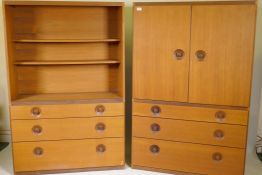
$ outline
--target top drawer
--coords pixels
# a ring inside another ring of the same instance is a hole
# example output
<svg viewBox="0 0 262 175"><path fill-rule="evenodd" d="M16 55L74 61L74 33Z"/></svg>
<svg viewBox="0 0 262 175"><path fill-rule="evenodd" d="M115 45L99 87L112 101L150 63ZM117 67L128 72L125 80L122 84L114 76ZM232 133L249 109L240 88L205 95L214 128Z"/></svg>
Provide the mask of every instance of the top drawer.
<svg viewBox="0 0 262 175"><path fill-rule="evenodd" d="M100 104L76 104L54 105L39 105L35 106L31 105L21 106L11 106L11 118L14 119L34 119L41 118L57 118L78 117L82 117L103 116L119 116L124 115L124 107L123 103L104 103Z"/></svg>
<svg viewBox="0 0 262 175"><path fill-rule="evenodd" d="M203 107L181 106L172 105L160 104L151 104L135 102L133 104L133 115L140 116L148 116L166 118L177 119L188 120L199 121L212 122L225 123L232 124L247 125L248 119L248 114L249 114L248 110L237 110L227 109Z"/></svg>

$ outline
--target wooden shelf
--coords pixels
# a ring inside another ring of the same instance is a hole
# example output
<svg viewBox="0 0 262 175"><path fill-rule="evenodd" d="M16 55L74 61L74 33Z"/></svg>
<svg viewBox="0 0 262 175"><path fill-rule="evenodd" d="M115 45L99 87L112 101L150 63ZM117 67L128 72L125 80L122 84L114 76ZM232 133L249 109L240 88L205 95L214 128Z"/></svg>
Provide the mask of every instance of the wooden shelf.
<svg viewBox="0 0 262 175"><path fill-rule="evenodd" d="M93 43L110 42L118 42L121 40L119 39L22 39L20 40L13 40L13 42L26 43Z"/></svg>
<svg viewBox="0 0 262 175"><path fill-rule="evenodd" d="M12 105L21 105L40 104L72 104L77 103L77 104L81 103L85 103L114 102L122 102L123 100L117 93L107 92L89 92L87 93L64 93L46 94L42 94L24 95L20 95L19 94L18 99L12 101Z"/></svg>
<svg viewBox="0 0 262 175"><path fill-rule="evenodd" d="M44 65L91 65L108 64L118 64L121 62L118 60L89 60L85 61L22 61L16 62L13 64L20 66L26 66L33 65L31 66Z"/></svg>

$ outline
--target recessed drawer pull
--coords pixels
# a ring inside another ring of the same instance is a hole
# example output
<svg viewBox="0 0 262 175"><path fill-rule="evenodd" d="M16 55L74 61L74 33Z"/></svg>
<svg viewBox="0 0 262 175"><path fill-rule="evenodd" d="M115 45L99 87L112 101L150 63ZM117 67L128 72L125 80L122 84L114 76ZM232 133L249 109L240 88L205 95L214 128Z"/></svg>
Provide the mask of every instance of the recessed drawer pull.
<svg viewBox="0 0 262 175"><path fill-rule="evenodd" d="M220 122L221 122L225 119L226 115L227 114L223 111L217 111L215 114L215 118Z"/></svg>
<svg viewBox="0 0 262 175"><path fill-rule="evenodd" d="M42 133L42 127L38 125L36 125L32 127L32 130L33 134L38 135Z"/></svg>
<svg viewBox="0 0 262 175"><path fill-rule="evenodd" d="M150 148L151 153L156 154L157 154L161 151L160 150L159 146L155 145L151 145Z"/></svg>
<svg viewBox="0 0 262 175"><path fill-rule="evenodd" d="M221 130L216 130L214 133L214 137L217 139L223 139L224 137L224 132Z"/></svg>
<svg viewBox="0 0 262 175"><path fill-rule="evenodd" d="M97 123L95 127L96 130L100 132L104 131L106 128L105 124L103 123Z"/></svg>
<svg viewBox="0 0 262 175"><path fill-rule="evenodd" d="M197 50L199 51L195 51L197 52L195 53L197 58L199 61L203 61L204 60L206 56L206 52L202 50Z"/></svg>
<svg viewBox="0 0 262 175"><path fill-rule="evenodd" d="M159 132L160 130L160 125L156 123L153 123L151 126L151 130L154 132Z"/></svg>
<svg viewBox="0 0 262 175"><path fill-rule="evenodd" d="M106 149L105 145L101 144L99 144L96 148L96 152L99 153L103 153L107 150Z"/></svg>
<svg viewBox="0 0 262 175"><path fill-rule="evenodd" d="M43 155L44 151L41 147L36 147L33 151L34 155L39 156Z"/></svg>
<svg viewBox="0 0 262 175"><path fill-rule="evenodd" d="M31 113L33 117L39 117L41 113L41 112L40 108L36 107L34 107L31 109Z"/></svg>
<svg viewBox="0 0 262 175"><path fill-rule="evenodd" d="M159 106L155 105L156 106L152 106L151 111L153 114L153 115L157 115L156 116L160 114L161 110L161 108Z"/></svg>
<svg viewBox="0 0 262 175"><path fill-rule="evenodd" d="M179 60L183 59L184 55L184 51L182 49L178 49L174 51L174 55L177 60Z"/></svg>
<svg viewBox="0 0 262 175"><path fill-rule="evenodd" d="M217 152L218 153L214 153L212 156L212 158L213 160L219 162L217 161L222 161L223 157L223 155L222 154Z"/></svg>
<svg viewBox="0 0 262 175"><path fill-rule="evenodd" d="M95 109L95 111L97 114L98 115L102 115L105 111L105 106L101 105L97 105Z"/></svg>

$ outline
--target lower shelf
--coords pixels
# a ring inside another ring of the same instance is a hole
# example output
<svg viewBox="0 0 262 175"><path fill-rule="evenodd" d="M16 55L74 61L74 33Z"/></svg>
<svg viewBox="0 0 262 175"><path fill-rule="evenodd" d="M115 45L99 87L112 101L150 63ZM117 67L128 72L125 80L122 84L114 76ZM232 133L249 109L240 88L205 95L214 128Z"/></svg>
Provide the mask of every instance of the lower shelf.
<svg viewBox="0 0 262 175"><path fill-rule="evenodd" d="M107 92L91 92L87 93L64 93L46 94L42 94L24 95L20 95L17 99L12 101L12 105L17 105L36 104L57 104L78 103L82 103L103 102L123 102L122 97L120 97L117 93Z"/></svg>
<svg viewBox="0 0 262 175"><path fill-rule="evenodd" d="M16 172L29 172L36 171L59 170L73 169L84 168L92 168L120 166L124 166L124 138L107 138L103 139L96 139L74 140L51 141L39 142L27 142L13 143L14 168Z"/></svg>

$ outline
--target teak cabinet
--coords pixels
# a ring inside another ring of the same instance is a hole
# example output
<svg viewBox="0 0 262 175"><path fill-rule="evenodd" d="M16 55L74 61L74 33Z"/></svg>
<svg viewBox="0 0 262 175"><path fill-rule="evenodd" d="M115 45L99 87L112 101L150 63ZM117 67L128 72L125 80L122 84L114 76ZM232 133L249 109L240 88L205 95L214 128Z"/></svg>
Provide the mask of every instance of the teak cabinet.
<svg viewBox="0 0 262 175"><path fill-rule="evenodd" d="M256 1L226 2L146 3L135 3L134 8L133 79L132 150L132 167L160 171L215 175L243 175L244 172L250 98L256 14Z"/></svg>
<svg viewBox="0 0 262 175"><path fill-rule="evenodd" d="M37 1L11 1L4 1L6 29L6 38L8 57L8 61L11 121L14 168L15 173L30 173L73 171L104 168L123 167L125 162L124 153L124 140L125 132L124 125L125 119L124 114L124 64L124 14L123 9L124 3L117 2Z"/></svg>

